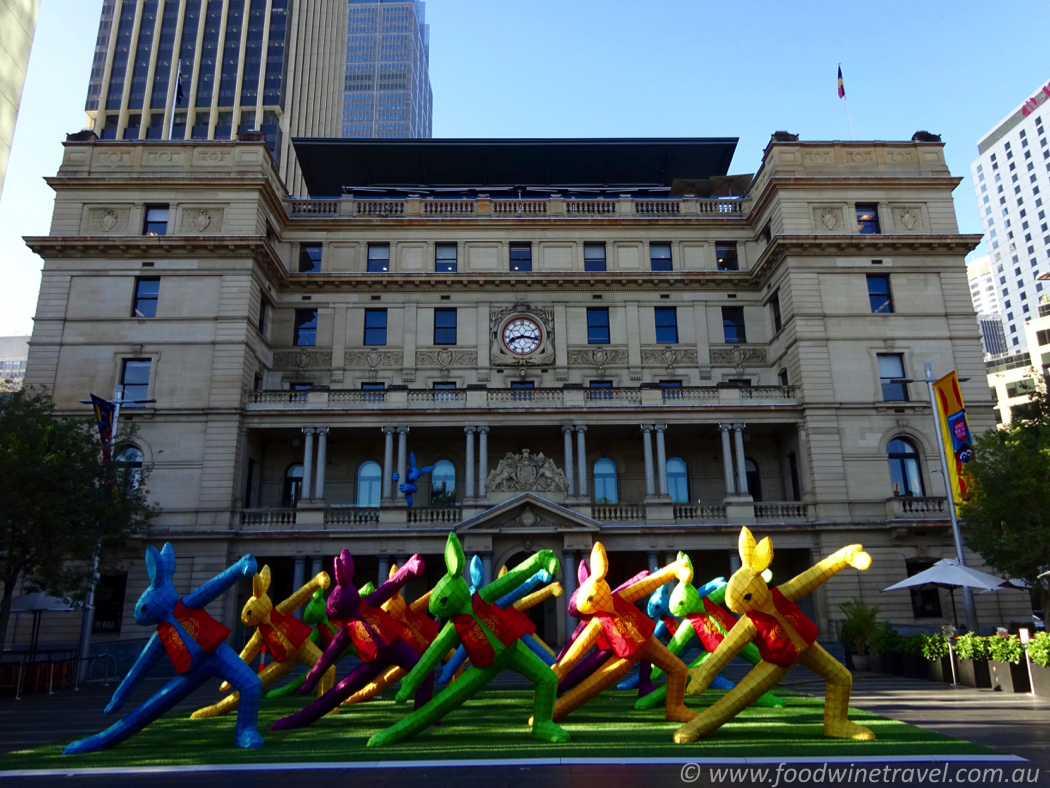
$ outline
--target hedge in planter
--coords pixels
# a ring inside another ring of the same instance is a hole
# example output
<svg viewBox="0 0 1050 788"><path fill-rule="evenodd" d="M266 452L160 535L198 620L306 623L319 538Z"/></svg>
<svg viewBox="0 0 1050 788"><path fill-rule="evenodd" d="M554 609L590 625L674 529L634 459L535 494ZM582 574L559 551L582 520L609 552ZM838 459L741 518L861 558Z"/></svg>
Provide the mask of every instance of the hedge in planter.
<svg viewBox="0 0 1050 788"><path fill-rule="evenodd" d="M1023 664L1024 648L1016 636L1004 636L999 635L988 638L992 689L1008 692L1024 693L1030 691L1030 683L1028 678L1027 665Z"/></svg>
<svg viewBox="0 0 1050 788"><path fill-rule="evenodd" d="M959 681L964 685L976 688L991 688L990 670L988 663L990 656L990 649L987 638L981 637L970 632L961 636L956 640L955 649L958 660Z"/></svg>
<svg viewBox="0 0 1050 788"><path fill-rule="evenodd" d="M926 636L920 633L914 633L904 638L903 651L903 675L910 678L929 679L929 672L923 652Z"/></svg>
<svg viewBox="0 0 1050 788"><path fill-rule="evenodd" d="M928 662L928 676L930 680L948 683L953 683L953 675L948 640L942 634L924 635L922 654Z"/></svg>
<svg viewBox="0 0 1050 788"><path fill-rule="evenodd" d="M1044 697L1050 697L1050 633L1040 632L1033 637L1026 645L1027 652L1032 662L1032 689L1037 696Z"/></svg>
<svg viewBox="0 0 1050 788"><path fill-rule="evenodd" d="M881 672L902 675L904 670L903 661L905 638L891 626L887 621L874 632L872 645L875 652L881 660Z"/></svg>

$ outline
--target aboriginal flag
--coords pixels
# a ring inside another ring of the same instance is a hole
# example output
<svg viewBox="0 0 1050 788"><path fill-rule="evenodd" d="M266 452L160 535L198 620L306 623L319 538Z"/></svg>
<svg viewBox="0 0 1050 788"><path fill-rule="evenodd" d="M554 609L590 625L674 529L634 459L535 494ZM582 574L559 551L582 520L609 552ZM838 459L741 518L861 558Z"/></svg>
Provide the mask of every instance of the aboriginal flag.
<svg viewBox="0 0 1050 788"><path fill-rule="evenodd" d="M841 65L838 69L837 82L838 94L839 98L845 98L845 93Z"/></svg>
<svg viewBox="0 0 1050 788"><path fill-rule="evenodd" d="M108 461L111 459L112 432L115 410L115 405L92 394L91 399L100 435L104 458Z"/></svg>

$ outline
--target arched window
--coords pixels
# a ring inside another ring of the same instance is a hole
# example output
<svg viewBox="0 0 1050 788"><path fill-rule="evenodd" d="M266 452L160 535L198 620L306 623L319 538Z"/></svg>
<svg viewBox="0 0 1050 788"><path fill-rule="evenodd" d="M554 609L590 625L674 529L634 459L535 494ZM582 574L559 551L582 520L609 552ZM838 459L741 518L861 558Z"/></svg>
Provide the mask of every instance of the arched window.
<svg viewBox="0 0 1050 788"><path fill-rule="evenodd" d="M688 472L686 463L681 458L669 458L666 463L666 472L668 492L674 503L689 503Z"/></svg>
<svg viewBox="0 0 1050 788"><path fill-rule="evenodd" d="M924 496L925 492L921 469L919 452L911 442L901 437L897 437L890 442L888 449L888 456L893 494L899 496Z"/></svg>
<svg viewBox="0 0 1050 788"><path fill-rule="evenodd" d="M751 496L753 500L757 502L762 500L761 477L757 464L749 458L745 458L745 469L748 492Z"/></svg>
<svg viewBox="0 0 1050 788"><path fill-rule="evenodd" d="M594 502L598 504L618 504L618 491L616 467L612 460L603 457L594 463Z"/></svg>
<svg viewBox="0 0 1050 788"><path fill-rule="evenodd" d="M289 507L295 506L302 494L303 472L303 465L299 462L288 467L285 474L282 490L282 506Z"/></svg>
<svg viewBox="0 0 1050 788"><path fill-rule="evenodd" d="M373 461L365 461L359 468L357 478L357 485L356 506L373 508L379 506L381 494L382 472L380 465Z"/></svg>
<svg viewBox="0 0 1050 788"><path fill-rule="evenodd" d="M128 445L119 450L116 456L115 460L117 467L119 473L129 473L131 487L136 490L141 482L143 463L143 454L139 448L133 445Z"/></svg>
<svg viewBox="0 0 1050 788"><path fill-rule="evenodd" d="M436 463L431 474L431 487L430 506L453 506L456 502L456 486L455 469L452 463L446 460L441 460Z"/></svg>

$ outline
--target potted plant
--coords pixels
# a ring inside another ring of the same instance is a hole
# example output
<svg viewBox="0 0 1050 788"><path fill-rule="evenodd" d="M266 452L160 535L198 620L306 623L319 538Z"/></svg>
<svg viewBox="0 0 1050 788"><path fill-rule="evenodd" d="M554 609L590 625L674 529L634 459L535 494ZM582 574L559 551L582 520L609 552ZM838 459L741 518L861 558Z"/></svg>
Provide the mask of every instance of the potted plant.
<svg viewBox="0 0 1050 788"><path fill-rule="evenodd" d="M988 639L968 632L957 639L955 645L955 651L958 658L959 681L964 685L976 688L991 688L991 682L988 661L990 654Z"/></svg>
<svg viewBox="0 0 1050 788"><path fill-rule="evenodd" d="M843 631L847 633L852 643L853 649L853 670L864 671L868 669L869 646L877 628L876 619L878 608L866 606L861 602L855 601L843 603L839 606L845 617L843 624Z"/></svg>
<svg viewBox="0 0 1050 788"><path fill-rule="evenodd" d="M1033 637L1026 645L1027 652L1032 662L1031 672L1033 693L1041 697L1050 697L1050 633L1040 632Z"/></svg>
<svg viewBox="0 0 1050 788"><path fill-rule="evenodd" d="M924 635L923 654L928 663L928 676L930 680L948 683L953 683L952 666L950 660L950 653L948 640L945 636L938 634Z"/></svg>
<svg viewBox="0 0 1050 788"><path fill-rule="evenodd" d="M991 684L993 689L998 691L1025 693L1031 689L1026 664L1021 664L1024 654L1024 649L1018 638L1013 635L999 634L988 639L990 654Z"/></svg>
<svg viewBox="0 0 1050 788"><path fill-rule="evenodd" d="M904 638L903 649L903 675L910 678L929 679L929 672L924 654L925 635L918 633L914 633Z"/></svg>
<svg viewBox="0 0 1050 788"><path fill-rule="evenodd" d="M871 665L873 671L902 675L903 669L903 654L904 638L888 622L884 622L881 626L877 628L873 636L872 643L873 650L879 660L879 666Z"/></svg>

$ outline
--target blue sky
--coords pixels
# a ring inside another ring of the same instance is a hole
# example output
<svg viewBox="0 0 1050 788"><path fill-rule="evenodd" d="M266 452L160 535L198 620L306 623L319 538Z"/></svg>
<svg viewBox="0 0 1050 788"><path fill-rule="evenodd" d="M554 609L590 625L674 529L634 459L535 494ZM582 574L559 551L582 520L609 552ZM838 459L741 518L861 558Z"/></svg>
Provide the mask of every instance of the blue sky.
<svg viewBox="0 0 1050 788"><path fill-rule="evenodd" d="M981 232L969 171L978 139L1050 78L1050 57L1044 43L1047 1L921 3L886 0L877 3L662 0L531 0L522 4L482 0L428 0L435 137L704 137L740 137L732 172L755 172L771 131L788 130L807 140L849 139L845 109L835 90L836 67L841 61L856 139L902 140L920 128L943 135L950 170L964 179L954 194L962 232ZM64 134L83 127L83 105L102 0L42 0L41 12L0 209L0 250L5 266L5 308L0 315L0 335L30 333L42 262L24 247L20 236L47 234L54 197L42 178L57 172Z"/></svg>

